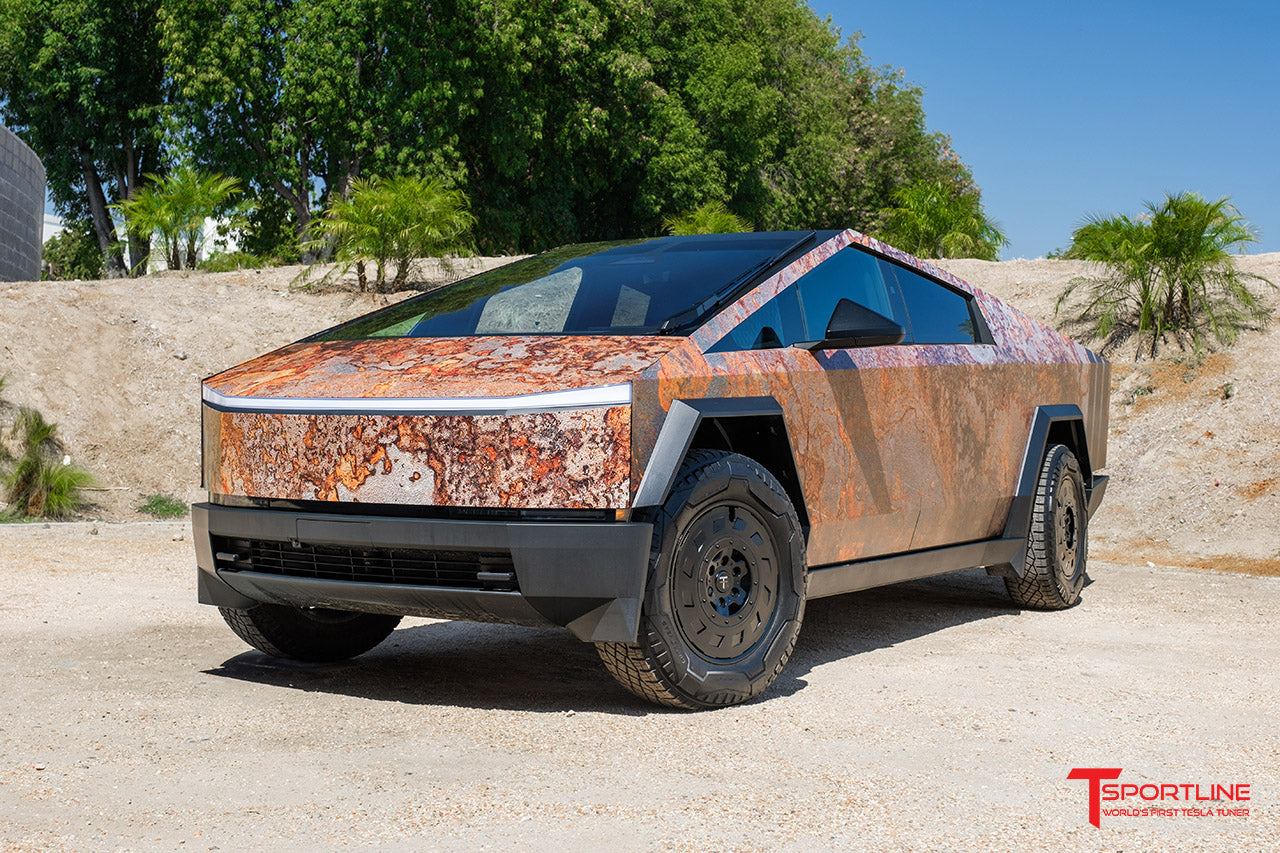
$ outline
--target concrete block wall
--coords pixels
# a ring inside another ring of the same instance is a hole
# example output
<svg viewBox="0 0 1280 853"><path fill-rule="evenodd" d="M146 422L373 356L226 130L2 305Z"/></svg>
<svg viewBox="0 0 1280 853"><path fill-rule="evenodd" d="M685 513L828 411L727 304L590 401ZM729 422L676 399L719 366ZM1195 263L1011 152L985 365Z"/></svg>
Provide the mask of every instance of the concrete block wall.
<svg viewBox="0 0 1280 853"><path fill-rule="evenodd" d="M0 281L30 281L40 279L46 179L45 169L38 156L9 129L0 125Z"/></svg>

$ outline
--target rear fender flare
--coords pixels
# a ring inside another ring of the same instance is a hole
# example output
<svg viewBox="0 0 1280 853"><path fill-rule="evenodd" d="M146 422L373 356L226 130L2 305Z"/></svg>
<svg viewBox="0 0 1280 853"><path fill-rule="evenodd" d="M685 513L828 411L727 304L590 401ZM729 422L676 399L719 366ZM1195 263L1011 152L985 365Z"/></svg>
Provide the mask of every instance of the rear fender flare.
<svg viewBox="0 0 1280 853"><path fill-rule="evenodd" d="M1037 481L1045 452L1051 442L1068 444L1076 455L1084 477L1086 492L1089 496L1089 513L1093 513L1101 499L1108 478L1092 475L1084 417L1078 405L1068 404L1039 406L1035 409L1020 471L1003 536L1006 540L1016 540L1021 543L1011 564L988 568L992 574L1022 577L1026 540L1030 527Z"/></svg>

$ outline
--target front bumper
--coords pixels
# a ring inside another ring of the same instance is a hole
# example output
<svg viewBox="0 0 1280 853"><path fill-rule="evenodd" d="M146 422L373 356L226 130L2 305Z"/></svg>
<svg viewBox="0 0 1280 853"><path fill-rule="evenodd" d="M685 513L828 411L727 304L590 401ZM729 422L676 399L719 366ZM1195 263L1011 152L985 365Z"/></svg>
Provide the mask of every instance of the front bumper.
<svg viewBox="0 0 1280 853"><path fill-rule="evenodd" d="M376 516L350 516L227 507L204 503L191 507L198 569L198 596L201 603L244 610L263 603L540 626L564 626L585 642L636 642L652 535L651 523L470 521ZM388 565L407 553L430 561L438 554L486 556L499 555L508 571L496 571L478 558L471 573L448 571L449 581L422 582L427 575L419 572L410 583L396 582ZM294 552L305 556L310 567L341 553L348 579L335 579L333 572L300 570L301 561L289 559ZM284 556L267 567L253 562L264 551ZM361 579L366 570L378 576L376 580Z"/></svg>

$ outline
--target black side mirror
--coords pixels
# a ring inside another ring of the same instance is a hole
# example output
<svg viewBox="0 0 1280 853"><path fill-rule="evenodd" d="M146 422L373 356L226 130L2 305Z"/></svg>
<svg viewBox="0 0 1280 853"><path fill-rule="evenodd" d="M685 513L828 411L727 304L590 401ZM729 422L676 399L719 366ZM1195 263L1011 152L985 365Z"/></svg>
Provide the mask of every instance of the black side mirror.
<svg viewBox="0 0 1280 853"><path fill-rule="evenodd" d="M837 304L827 327L825 337L820 341L797 343L796 346L812 350L893 345L900 343L906 337L906 330L895 321L846 298L842 298Z"/></svg>

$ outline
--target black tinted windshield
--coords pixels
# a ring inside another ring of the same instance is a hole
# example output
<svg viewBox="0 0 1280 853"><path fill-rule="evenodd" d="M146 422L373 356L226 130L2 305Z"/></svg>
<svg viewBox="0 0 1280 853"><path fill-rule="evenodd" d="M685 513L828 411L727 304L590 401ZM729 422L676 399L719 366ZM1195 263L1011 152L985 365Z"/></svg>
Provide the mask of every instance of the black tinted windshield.
<svg viewBox="0 0 1280 853"><path fill-rule="evenodd" d="M378 337L443 337L540 334L553 335L650 334L658 331L688 333L688 326L736 284L744 285L782 260L805 235L796 231L662 238L622 243L579 244L541 254L480 274L357 319L316 336L311 340L341 340Z"/></svg>

